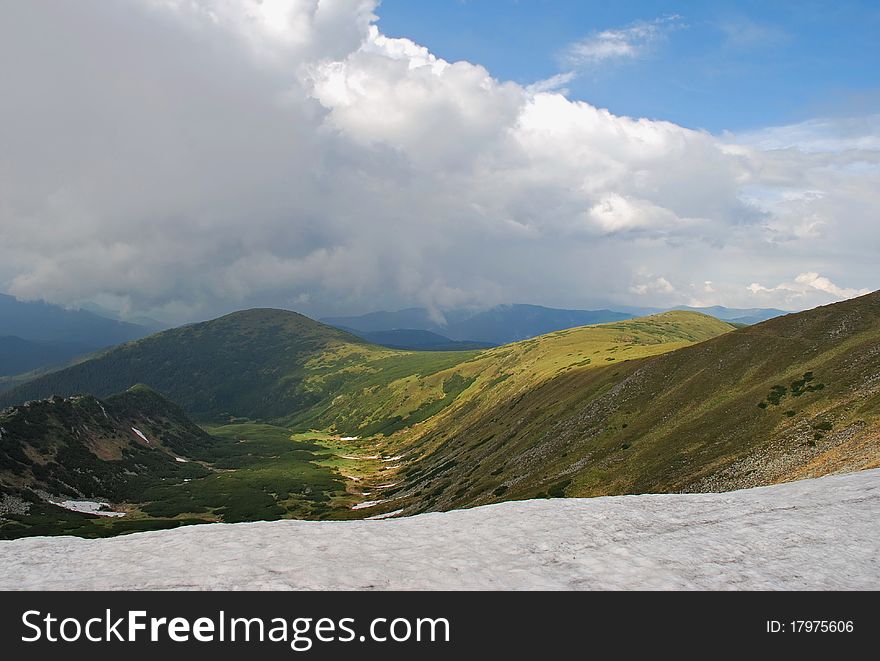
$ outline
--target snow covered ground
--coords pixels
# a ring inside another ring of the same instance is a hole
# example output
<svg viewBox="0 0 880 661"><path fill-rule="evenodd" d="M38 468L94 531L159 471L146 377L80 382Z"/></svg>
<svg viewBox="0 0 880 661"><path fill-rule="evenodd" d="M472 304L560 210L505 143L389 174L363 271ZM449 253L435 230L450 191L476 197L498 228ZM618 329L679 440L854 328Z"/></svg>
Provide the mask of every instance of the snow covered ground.
<svg viewBox="0 0 880 661"><path fill-rule="evenodd" d="M54 502L54 504L66 509L77 512L109 517L121 517L125 516L125 512L112 511L108 503L100 501L76 500L65 500L58 502Z"/></svg>
<svg viewBox="0 0 880 661"><path fill-rule="evenodd" d="M398 519L333 523L289 521L228 525L214 524L100 540L39 538L0 542L0 588L5 589L635 589L877 589L880 585L880 469L726 494L632 496L584 500L566 499L520 502Z"/></svg>

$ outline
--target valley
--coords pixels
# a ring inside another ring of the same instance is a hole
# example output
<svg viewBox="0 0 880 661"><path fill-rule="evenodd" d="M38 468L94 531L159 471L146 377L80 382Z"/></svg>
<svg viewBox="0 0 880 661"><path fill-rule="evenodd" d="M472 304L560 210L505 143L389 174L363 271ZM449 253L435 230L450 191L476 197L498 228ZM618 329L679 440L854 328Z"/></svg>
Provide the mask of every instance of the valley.
<svg viewBox="0 0 880 661"><path fill-rule="evenodd" d="M6 538L50 534L97 537L201 523L287 519L338 520L385 517L473 507L510 500L674 492L725 491L880 466L880 297L875 294L741 328L694 311L676 311L561 331L486 350L414 352L380 347L292 312L257 309L161 333L111 349L91 360L39 377L1 394L0 435L0 536ZM71 511L51 504L63 500L106 502L120 517Z"/></svg>

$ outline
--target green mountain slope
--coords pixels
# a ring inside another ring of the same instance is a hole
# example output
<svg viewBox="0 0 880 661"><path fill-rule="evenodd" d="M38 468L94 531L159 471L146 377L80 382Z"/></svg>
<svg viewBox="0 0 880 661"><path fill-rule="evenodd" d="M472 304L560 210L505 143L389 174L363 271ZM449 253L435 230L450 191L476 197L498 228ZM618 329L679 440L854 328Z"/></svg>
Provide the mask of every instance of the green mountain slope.
<svg viewBox="0 0 880 661"><path fill-rule="evenodd" d="M528 388L564 370L657 354L733 330L730 325L697 313L674 312L638 320L562 331L539 338L486 351L430 352L400 351L372 345L352 335L291 312L275 310L249 310L208 322L167 331L113 349L96 358L37 378L0 395L0 406L50 396L89 393L101 398L141 382L164 393L198 420L221 422L240 419L270 422L301 431L313 428L359 436L387 435L427 420L449 406L479 396L489 401L515 388Z"/></svg>
<svg viewBox="0 0 880 661"><path fill-rule="evenodd" d="M437 354L441 359L429 365L423 354L410 355L406 362L398 355L390 364L395 366L430 365L424 369L408 372L390 369L379 372L369 366L346 369L327 375L321 386L326 392L330 382L340 382L345 385L328 389L335 394L326 404L309 410L306 418L289 417L286 422L295 427L309 426L360 436L390 435L415 425L432 426L440 413L457 410L463 407L482 410L516 393L524 392L553 377L570 370L582 370L666 352L732 331L733 326L704 315L687 312L671 312L644 318L560 331L536 338L468 355L467 359L443 366L443 354Z"/></svg>
<svg viewBox="0 0 880 661"><path fill-rule="evenodd" d="M179 460L184 457L198 455L211 445L212 439L200 428L190 421L179 408L154 391L141 386L102 401L92 396L55 397L0 411L0 490L25 488L67 497L99 497L119 500L143 486L144 481L173 475L201 475L201 469Z"/></svg>
<svg viewBox="0 0 880 661"><path fill-rule="evenodd" d="M372 345L352 335L311 320L299 314L278 310L248 310L210 321L167 331L117 347L94 359L43 376L0 395L0 406L56 395L68 396L83 392L102 397L142 382L164 393L198 419L220 421L235 417L269 419L298 416L305 419L310 408L328 403L358 375L369 374L374 382L382 382L403 376L444 368L472 357L472 352L438 352L428 355L388 349Z"/></svg>
<svg viewBox="0 0 880 661"><path fill-rule="evenodd" d="M180 408L146 386L139 386L102 400L89 395L35 401L0 412L0 539L31 535L68 534L92 537L218 521L234 522L286 518L345 518L353 501L335 467L320 465L328 457L321 446L305 441L293 441L289 431L267 425L245 424L210 429L210 435L190 421Z"/></svg>
<svg viewBox="0 0 880 661"><path fill-rule="evenodd" d="M553 496L589 496L649 492L725 490L880 465L880 292L856 299L775 319L654 357L620 361L593 369L565 370L539 383L472 406L451 407L422 426L394 437L394 448L406 456L397 487L387 490L378 509L416 511L472 506L501 500Z"/></svg>

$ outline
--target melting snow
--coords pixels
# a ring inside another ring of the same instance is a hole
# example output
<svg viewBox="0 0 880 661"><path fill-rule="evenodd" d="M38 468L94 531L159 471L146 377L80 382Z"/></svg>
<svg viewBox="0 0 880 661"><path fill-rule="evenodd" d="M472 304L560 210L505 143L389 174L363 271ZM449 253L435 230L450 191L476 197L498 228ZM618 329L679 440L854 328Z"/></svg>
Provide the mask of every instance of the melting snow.
<svg viewBox="0 0 880 661"><path fill-rule="evenodd" d="M345 441L350 441L359 440L359 436L345 436L340 438L340 440Z"/></svg>
<svg viewBox="0 0 880 661"><path fill-rule="evenodd" d="M109 504L105 502L80 500L82 501L66 500L65 501L53 502L53 504L72 511L108 517L121 517L125 516L125 512L119 512L102 510L103 507L109 507Z"/></svg>
<svg viewBox="0 0 880 661"><path fill-rule="evenodd" d="M180 457L175 457L175 461L179 463L188 463L188 460Z"/></svg>
<svg viewBox="0 0 880 661"><path fill-rule="evenodd" d="M132 431L136 434L148 444L152 444L151 443L148 438L144 435L145 434L136 428L132 427L131 426Z"/></svg>
<svg viewBox="0 0 880 661"><path fill-rule="evenodd" d="M356 510L368 508L382 503L383 501L365 501L354 505L350 508L353 510Z"/></svg>
<svg viewBox="0 0 880 661"><path fill-rule="evenodd" d="M875 470L723 494L654 495L510 502L471 509L376 521L322 522L288 520L227 525L211 524L92 540L69 537L42 537L0 542L0 589L485 589L873 589L880 584L880 471Z"/></svg>

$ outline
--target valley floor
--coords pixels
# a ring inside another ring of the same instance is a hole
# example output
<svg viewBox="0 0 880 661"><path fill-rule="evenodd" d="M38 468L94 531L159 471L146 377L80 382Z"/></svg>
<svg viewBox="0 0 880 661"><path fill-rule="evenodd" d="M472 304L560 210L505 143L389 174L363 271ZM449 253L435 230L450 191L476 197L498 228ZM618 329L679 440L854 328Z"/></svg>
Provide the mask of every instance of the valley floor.
<svg viewBox="0 0 880 661"><path fill-rule="evenodd" d="M653 495L512 502L467 510L380 521L324 522L290 521L204 525L97 540L64 537L23 539L0 542L0 589L679 589L875 589L880 587L880 469L723 494Z"/></svg>

